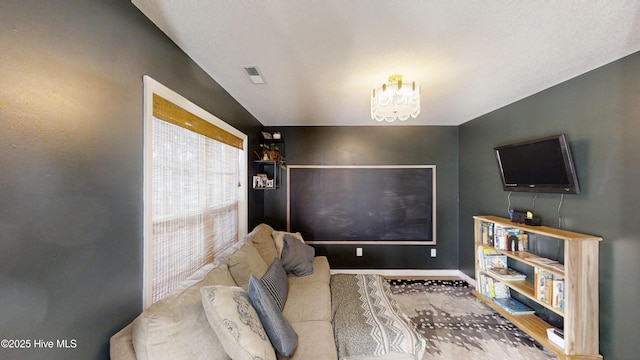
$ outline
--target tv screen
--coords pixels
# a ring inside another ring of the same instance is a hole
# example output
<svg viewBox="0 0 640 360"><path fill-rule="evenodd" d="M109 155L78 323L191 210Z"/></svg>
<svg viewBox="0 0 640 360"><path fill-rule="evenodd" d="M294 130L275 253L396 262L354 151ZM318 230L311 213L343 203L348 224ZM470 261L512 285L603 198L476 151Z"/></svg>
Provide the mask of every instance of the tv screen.
<svg viewBox="0 0 640 360"><path fill-rule="evenodd" d="M568 142L564 134L552 136L498 147L494 148L502 180L504 191L511 191L578 194L580 190Z"/></svg>

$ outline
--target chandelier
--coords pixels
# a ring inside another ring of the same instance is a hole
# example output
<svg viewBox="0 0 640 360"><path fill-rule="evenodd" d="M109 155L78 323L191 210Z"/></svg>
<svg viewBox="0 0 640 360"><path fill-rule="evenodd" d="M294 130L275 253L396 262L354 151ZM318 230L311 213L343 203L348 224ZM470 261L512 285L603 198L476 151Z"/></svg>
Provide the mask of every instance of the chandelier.
<svg viewBox="0 0 640 360"><path fill-rule="evenodd" d="M408 84L404 84L401 75L393 75L389 77L389 82L376 89L373 89L371 95L371 118L380 122L383 121L392 122L398 119L405 122L409 117L416 118L420 113L420 87L414 82Z"/></svg>

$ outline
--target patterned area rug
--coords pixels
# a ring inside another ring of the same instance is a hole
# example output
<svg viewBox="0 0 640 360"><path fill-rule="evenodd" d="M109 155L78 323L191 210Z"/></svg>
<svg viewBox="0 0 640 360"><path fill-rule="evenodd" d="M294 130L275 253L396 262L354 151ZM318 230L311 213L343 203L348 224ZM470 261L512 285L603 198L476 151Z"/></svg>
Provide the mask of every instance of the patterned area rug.
<svg viewBox="0 0 640 360"><path fill-rule="evenodd" d="M467 359L472 360L548 360L556 358L544 350L531 338L487 306L477 301L469 284L461 280L389 280L394 299L398 305L411 320L427 342L424 359L461 360Z"/></svg>

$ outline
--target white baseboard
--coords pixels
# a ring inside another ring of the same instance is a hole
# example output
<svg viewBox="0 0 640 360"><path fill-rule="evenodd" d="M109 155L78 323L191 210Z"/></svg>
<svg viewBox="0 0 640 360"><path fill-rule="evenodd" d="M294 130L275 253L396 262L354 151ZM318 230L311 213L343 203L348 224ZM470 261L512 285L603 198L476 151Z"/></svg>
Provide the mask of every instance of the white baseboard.
<svg viewBox="0 0 640 360"><path fill-rule="evenodd" d="M459 270L430 270L408 269L331 269L331 274L377 274L385 276L396 276L409 277L413 276L428 277L458 277L473 286L475 286L475 280Z"/></svg>

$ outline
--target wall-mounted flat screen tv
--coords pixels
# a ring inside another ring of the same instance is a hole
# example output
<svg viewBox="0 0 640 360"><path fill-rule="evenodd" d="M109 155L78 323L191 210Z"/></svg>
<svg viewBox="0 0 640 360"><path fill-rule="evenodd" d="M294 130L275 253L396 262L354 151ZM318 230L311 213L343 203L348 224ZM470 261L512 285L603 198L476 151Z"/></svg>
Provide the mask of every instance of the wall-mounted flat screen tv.
<svg viewBox="0 0 640 360"><path fill-rule="evenodd" d="M536 192L541 193L557 193L578 194L580 190L568 141L564 134L552 136L523 142L501 146L494 148L495 154L499 168L504 191Z"/></svg>

